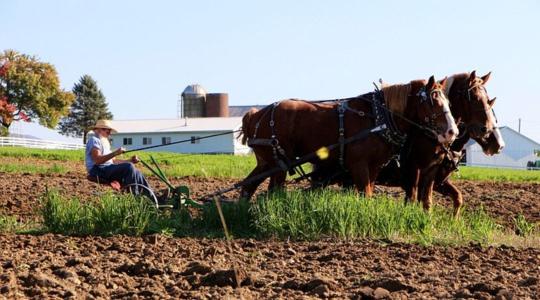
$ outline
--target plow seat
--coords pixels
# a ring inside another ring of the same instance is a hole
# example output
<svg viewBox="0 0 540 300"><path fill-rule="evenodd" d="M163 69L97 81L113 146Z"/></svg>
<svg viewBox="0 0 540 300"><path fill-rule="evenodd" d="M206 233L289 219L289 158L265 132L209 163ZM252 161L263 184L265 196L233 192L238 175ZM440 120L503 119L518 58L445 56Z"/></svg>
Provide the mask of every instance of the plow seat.
<svg viewBox="0 0 540 300"><path fill-rule="evenodd" d="M108 181L104 179L94 176L88 175L86 179L92 182L104 185L106 185L110 186L113 190L118 191L122 190L121 189L121 184L117 181Z"/></svg>

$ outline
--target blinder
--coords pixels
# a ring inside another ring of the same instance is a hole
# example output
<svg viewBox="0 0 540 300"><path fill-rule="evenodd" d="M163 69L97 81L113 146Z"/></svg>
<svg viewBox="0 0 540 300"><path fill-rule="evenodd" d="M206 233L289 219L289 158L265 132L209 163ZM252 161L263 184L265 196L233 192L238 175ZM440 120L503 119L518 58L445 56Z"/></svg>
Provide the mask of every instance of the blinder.
<svg viewBox="0 0 540 300"><path fill-rule="evenodd" d="M434 89L429 91L429 93L427 92L425 87L422 87L418 93L416 95L420 97L420 102L423 103L427 102L429 100L432 107L434 106L433 97L432 98L432 93L439 93L444 96L444 92L440 89ZM444 114L448 114L452 113L447 109L445 107L442 113L434 113L433 112L431 116L426 116L424 119L425 123L428 125L429 129L436 131L437 127L435 124L435 120L441 115ZM431 131L431 135L432 133L436 138L436 133Z"/></svg>

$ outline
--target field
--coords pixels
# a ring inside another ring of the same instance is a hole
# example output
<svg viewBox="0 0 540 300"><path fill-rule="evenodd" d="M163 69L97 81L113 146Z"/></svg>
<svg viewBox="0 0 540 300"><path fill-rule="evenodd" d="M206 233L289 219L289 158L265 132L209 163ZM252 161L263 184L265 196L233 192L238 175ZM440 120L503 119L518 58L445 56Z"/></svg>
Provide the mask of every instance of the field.
<svg viewBox="0 0 540 300"><path fill-rule="evenodd" d="M0 148L0 244L0 298L41 298L46 297L77 298L311 298L444 298L509 299L538 298L540 294L540 172L462 168L454 180L463 191L466 207L463 217L456 221L450 215L448 199L435 196L436 208L428 215L415 205L403 205L399 188L379 187L375 200L359 199L352 193L339 191L336 187L317 193L301 192L305 184L291 184L289 193L265 196L263 187L258 192L259 200L250 205L223 205L228 228L235 239L230 243L226 240L215 208L211 205L201 211L185 211L180 213L158 214L136 199L112 194L107 189L85 180L81 151L49 151L14 148ZM175 155L168 153L153 154L174 184L188 185L196 197L230 186L248 173L254 165L254 158L219 155ZM158 189L164 187L151 175L150 183ZM226 199L238 199L238 191L225 194Z"/></svg>

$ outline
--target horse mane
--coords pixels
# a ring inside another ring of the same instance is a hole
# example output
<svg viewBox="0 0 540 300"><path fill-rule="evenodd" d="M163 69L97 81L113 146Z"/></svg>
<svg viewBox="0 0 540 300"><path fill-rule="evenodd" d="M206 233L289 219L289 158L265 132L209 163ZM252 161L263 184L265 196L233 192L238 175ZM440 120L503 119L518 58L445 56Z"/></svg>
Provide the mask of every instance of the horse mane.
<svg viewBox="0 0 540 300"><path fill-rule="evenodd" d="M456 74L449 76L447 81L446 84L444 92L447 97L448 97L451 89L454 83L459 82L463 82L467 81L470 75L469 73L459 73L457 74Z"/></svg>
<svg viewBox="0 0 540 300"><path fill-rule="evenodd" d="M410 94L411 88L411 83L407 84L396 84L390 85L386 84L382 85L382 89L387 107L390 111L398 113L403 114L406 108L407 104L407 100Z"/></svg>

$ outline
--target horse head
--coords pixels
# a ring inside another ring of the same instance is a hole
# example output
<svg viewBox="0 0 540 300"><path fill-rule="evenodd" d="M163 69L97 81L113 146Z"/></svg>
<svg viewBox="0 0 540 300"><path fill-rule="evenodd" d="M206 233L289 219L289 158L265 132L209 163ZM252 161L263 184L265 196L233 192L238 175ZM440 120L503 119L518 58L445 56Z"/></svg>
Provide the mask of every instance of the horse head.
<svg viewBox="0 0 540 300"><path fill-rule="evenodd" d="M463 122L471 138L486 138L494 129L495 121L491 115L490 111L494 103L495 99L489 99L485 85L489 79L491 72L481 77L477 77L475 70L469 74L465 73L456 75L450 77L451 83L447 88L447 94L452 103L452 111L459 123Z"/></svg>
<svg viewBox="0 0 540 300"><path fill-rule="evenodd" d="M434 76L431 76L426 84L420 88L418 92L410 94L410 96L415 98L414 104L411 108L416 115L414 117L419 124L430 129L436 134L438 142L442 144L451 144L456 138L459 133L456 123L451 113L448 100L444 92L447 80L446 78L438 82L435 80ZM415 105L417 109L413 109Z"/></svg>
<svg viewBox="0 0 540 300"><path fill-rule="evenodd" d="M504 141L498 127L497 120L494 113L493 108L496 98L490 99L487 92L485 85L490 78L491 72L481 77L476 76L476 72L474 71L469 74L465 73L455 75L450 78L451 83L446 87L447 94L452 104L452 114L458 119L458 123L462 123L469 136L478 142L482 147L485 154L490 155L499 153L505 145Z"/></svg>

